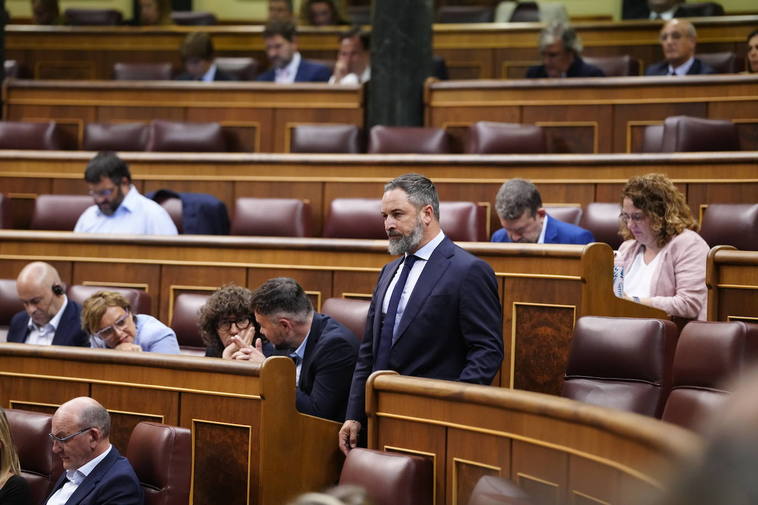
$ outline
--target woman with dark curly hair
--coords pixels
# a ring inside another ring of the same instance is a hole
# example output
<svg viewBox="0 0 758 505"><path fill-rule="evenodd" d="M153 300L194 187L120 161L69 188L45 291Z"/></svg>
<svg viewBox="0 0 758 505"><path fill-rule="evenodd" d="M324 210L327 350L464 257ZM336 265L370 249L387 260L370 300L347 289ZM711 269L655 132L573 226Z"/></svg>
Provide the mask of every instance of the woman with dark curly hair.
<svg viewBox="0 0 758 505"><path fill-rule="evenodd" d="M204 306L200 309L199 316L200 333L206 345L206 356L213 357L222 357L224 349L229 345L231 337L237 335L249 345L252 341L256 331L252 309L252 293L249 289L231 284L222 287L213 293Z"/></svg>
<svg viewBox="0 0 758 505"><path fill-rule="evenodd" d="M702 320L706 320L707 291L705 281L706 261L709 250L707 243L696 233L697 226L683 195L668 178L661 174L648 174L630 178L622 192L622 211L620 215L620 232L626 240L620 247L615 260L614 273L614 288L617 295L661 309L671 316Z"/></svg>

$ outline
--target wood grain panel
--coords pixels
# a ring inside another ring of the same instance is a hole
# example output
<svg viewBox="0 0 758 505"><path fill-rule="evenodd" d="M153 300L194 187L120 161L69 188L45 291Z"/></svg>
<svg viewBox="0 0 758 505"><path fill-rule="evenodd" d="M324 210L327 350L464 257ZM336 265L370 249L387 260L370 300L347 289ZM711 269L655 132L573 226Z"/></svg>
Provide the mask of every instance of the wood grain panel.
<svg viewBox="0 0 758 505"><path fill-rule="evenodd" d="M141 286L134 286L139 288L143 285L148 285L146 290L150 296L151 308L150 315L159 314L159 305L161 297L160 266L156 265L136 264L128 258L121 258L110 261L96 262L88 261L88 258L81 258L82 261L75 262L73 271L72 284L92 284L96 285L100 283L123 283L123 287L131 287L136 284ZM103 252L98 252L93 249L91 257L102 257Z"/></svg>
<svg viewBox="0 0 758 505"><path fill-rule="evenodd" d="M569 467L568 492L569 498L568 503L579 505L591 505L614 504L619 503L619 480L621 476L618 472L606 465L579 457L570 456Z"/></svg>
<svg viewBox="0 0 758 505"><path fill-rule="evenodd" d="M510 442L502 437L480 434L458 429L449 429L447 436L448 458L446 463L448 479L447 496L452 498L451 503L465 504L479 478L485 475L493 475L507 478L510 476L511 446Z"/></svg>
<svg viewBox="0 0 758 505"><path fill-rule="evenodd" d="M179 292L190 290L195 286L205 293L209 287L220 287L225 284L233 283L242 286L247 285L247 274L245 269L240 267L232 267L220 268L208 265L200 266L172 266L164 265L161 270L159 298L165 302L174 298ZM168 303L162 303L160 309L160 320L170 322ZM181 287L181 291L177 291L177 287Z"/></svg>
<svg viewBox="0 0 758 505"><path fill-rule="evenodd" d="M229 468L245 469L251 467L250 454L250 444L252 427L209 422L197 420L193 424L193 451L201 462L193 467L193 479L192 502L198 502L205 497L212 496L219 503L239 504L250 503L249 498L250 483L247 474L242 472L228 472ZM222 468L226 471L218 471Z"/></svg>
<svg viewBox="0 0 758 505"><path fill-rule="evenodd" d="M565 493L567 488L568 464L568 455L555 450L515 440L512 447L513 457L511 479L522 488L539 503L549 505L558 505L564 502Z"/></svg>

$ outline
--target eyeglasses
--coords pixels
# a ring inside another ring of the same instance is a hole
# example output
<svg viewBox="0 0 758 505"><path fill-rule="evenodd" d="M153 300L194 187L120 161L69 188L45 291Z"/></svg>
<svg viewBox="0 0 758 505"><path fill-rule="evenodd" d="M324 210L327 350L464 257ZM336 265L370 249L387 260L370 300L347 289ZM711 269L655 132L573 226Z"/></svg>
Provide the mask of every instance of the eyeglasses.
<svg viewBox="0 0 758 505"><path fill-rule="evenodd" d="M111 325L101 329L93 335L103 340L107 340L114 336L116 329L120 330L124 329L128 321L128 317L131 315L129 310L126 310L124 315L119 318Z"/></svg>
<svg viewBox="0 0 758 505"><path fill-rule="evenodd" d="M220 320L217 324L217 329L221 331L228 331L231 329L231 325L234 324L239 330L243 330L248 328L251 324L251 320L249 316L243 316L236 319L228 319Z"/></svg>
<svg viewBox="0 0 758 505"><path fill-rule="evenodd" d="M75 433L66 436L60 437L50 433L48 435L53 442L58 442L62 444L68 441L81 434L86 432L93 427L87 427Z"/></svg>
<svg viewBox="0 0 758 505"><path fill-rule="evenodd" d="M106 198L108 197L115 192L117 188L110 188L108 189L96 190L92 190L88 191L88 195L91 197L96 198Z"/></svg>
<svg viewBox="0 0 758 505"><path fill-rule="evenodd" d="M644 213L627 214L622 212L619 216L619 219L625 223L628 223L630 220L636 223L643 221L646 217Z"/></svg>

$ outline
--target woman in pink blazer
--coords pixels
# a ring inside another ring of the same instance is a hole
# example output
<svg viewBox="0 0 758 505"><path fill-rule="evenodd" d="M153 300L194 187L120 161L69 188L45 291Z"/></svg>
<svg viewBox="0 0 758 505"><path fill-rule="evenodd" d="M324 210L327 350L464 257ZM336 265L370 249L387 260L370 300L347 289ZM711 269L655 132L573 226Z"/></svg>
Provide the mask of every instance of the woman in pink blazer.
<svg viewBox="0 0 758 505"><path fill-rule="evenodd" d="M622 192L622 211L620 217L620 232L626 240L620 247L615 259L614 276L614 288L617 295L664 310L669 315L691 319L706 320L707 290L705 282L706 261L709 250L707 243L696 233L697 226L683 195L668 178L661 174L649 174L630 178Z"/></svg>

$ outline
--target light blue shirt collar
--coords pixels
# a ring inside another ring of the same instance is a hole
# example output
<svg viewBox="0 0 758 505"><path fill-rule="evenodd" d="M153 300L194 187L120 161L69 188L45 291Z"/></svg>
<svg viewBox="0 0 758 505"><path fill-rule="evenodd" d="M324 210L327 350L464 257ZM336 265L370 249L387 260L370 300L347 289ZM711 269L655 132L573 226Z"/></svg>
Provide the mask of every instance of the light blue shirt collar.
<svg viewBox="0 0 758 505"><path fill-rule="evenodd" d="M684 63L677 67L672 67L669 63L669 73L674 72L677 76L686 75L694 63L695 58L693 56Z"/></svg>
<svg viewBox="0 0 758 505"><path fill-rule="evenodd" d="M434 251L439 244L443 241L445 237L444 232L440 231L435 237L422 247L417 250L413 255L423 260L428 261Z"/></svg>
<svg viewBox="0 0 758 505"><path fill-rule="evenodd" d="M109 453L113 447L110 443L106 451L89 461L77 469L73 470L66 470L66 475L69 480L78 486Z"/></svg>

